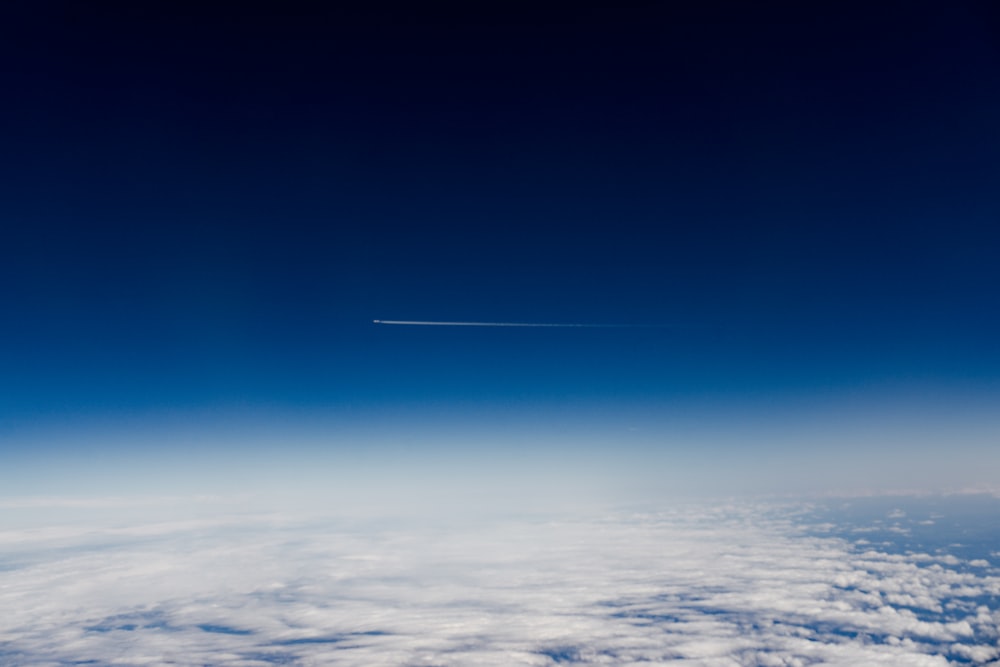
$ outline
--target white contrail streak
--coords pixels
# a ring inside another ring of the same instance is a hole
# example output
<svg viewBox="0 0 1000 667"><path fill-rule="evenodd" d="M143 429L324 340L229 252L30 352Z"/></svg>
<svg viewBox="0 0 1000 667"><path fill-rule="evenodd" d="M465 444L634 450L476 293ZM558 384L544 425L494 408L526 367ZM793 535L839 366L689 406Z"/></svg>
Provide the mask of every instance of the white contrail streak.
<svg viewBox="0 0 1000 667"><path fill-rule="evenodd" d="M417 321L383 320L375 319L373 324L424 326L454 326L477 327L522 327L545 328L631 328L639 325L615 324L558 323L475 322L451 321Z"/></svg>

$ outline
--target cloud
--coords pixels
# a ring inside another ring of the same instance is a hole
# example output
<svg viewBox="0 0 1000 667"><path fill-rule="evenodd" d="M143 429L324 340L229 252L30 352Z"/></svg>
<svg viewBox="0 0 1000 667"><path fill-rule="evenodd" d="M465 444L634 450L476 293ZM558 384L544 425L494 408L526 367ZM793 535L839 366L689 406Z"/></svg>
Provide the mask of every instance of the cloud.
<svg viewBox="0 0 1000 667"><path fill-rule="evenodd" d="M753 665L785 667L812 665L948 665L950 660L983 664L996 659L1000 615L982 600L1000 595L1000 581L992 569L939 555L891 553L805 530L794 507L725 504L691 506L653 513L612 513L480 522L300 521L270 517L220 517L59 532L6 531L0 541L0 663L14 665L97 663L251 665L294 664L431 665Z"/></svg>

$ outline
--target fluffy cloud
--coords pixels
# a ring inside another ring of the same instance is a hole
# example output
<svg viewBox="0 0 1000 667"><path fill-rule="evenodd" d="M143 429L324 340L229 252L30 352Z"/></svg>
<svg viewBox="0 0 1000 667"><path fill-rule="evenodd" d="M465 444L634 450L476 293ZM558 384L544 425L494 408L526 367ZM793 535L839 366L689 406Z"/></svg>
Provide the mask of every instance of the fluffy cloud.
<svg viewBox="0 0 1000 667"><path fill-rule="evenodd" d="M0 664L13 665L121 664L126 665L329 665L553 665L557 664L730 666L885 665L941 666L953 661L982 665L996 659L1000 614L982 601L1000 596L1000 581L991 568L940 554L895 554L806 530L793 507L703 504L665 512L527 518L473 522L300 520L281 516L217 517L83 528L8 529L0 535Z"/></svg>

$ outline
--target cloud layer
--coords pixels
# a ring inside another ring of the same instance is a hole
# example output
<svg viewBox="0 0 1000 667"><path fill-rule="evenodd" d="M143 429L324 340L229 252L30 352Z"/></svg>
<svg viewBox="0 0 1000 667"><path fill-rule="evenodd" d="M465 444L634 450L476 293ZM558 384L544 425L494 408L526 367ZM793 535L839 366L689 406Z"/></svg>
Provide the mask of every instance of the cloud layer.
<svg viewBox="0 0 1000 667"><path fill-rule="evenodd" d="M694 505L660 512L521 518L488 522L303 520L288 516L215 517L122 525L6 530L0 536L0 662L7 665L121 664L126 665L554 665L558 664L730 666L1000 664L998 648L1000 579L987 561L972 563L941 553L891 553L868 544L816 534L790 506Z"/></svg>

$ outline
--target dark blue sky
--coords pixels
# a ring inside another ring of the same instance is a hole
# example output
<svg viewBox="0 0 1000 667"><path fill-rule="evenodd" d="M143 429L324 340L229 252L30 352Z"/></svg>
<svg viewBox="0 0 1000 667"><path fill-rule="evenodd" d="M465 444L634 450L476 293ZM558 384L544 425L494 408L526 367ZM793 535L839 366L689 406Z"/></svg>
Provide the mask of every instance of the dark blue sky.
<svg viewBox="0 0 1000 667"><path fill-rule="evenodd" d="M883 387L993 397L1000 375L1000 225L1000 25L986 3L921 1L850 4L698 3L540 9L529 4L339 8L161 3L14 3L3 10L0 208L0 438L59 422L253 409L328 411L475 405L535 410L576 401L596 407L773 399ZM411 329L371 325L373 318L614 323L670 326L659 328L565 330Z"/></svg>

